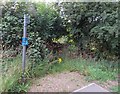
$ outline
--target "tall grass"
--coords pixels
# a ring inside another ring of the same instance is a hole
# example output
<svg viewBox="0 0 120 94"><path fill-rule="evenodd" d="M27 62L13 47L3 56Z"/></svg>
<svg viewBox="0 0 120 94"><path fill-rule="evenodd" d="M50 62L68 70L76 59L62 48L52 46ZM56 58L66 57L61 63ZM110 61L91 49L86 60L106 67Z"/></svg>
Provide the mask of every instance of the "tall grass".
<svg viewBox="0 0 120 94"><path fill-rule="evenodd" d="M12 88L13 88L14 85L18 83L18 79L20 79L22 72L22 62L21 58L22 60L21 56L18 56L14 58L6 58L1 61L3 61L0 67L1 67L1 71L0 82L0 92L7 92ZM28 66L28 64L25 65ZM27 67L26 68L27 70Z"/></svg>
<svg viewBox="0 0 120 94"><path fill-rule="evenodd" d="M118 92L118 94L120 93L120 85L116 86L114 86L110 88L113 92Z"/></svg>
<svg viewBox="0 0 120 94"><path fill-rule="evenodd" d="M86 79L90 81L91 80L105 81L110 80L116 80L116 78L118 74L118 67L114 68L112 68L108 63L107 65L105 60L99 61L89 60L91 59L86 60L81 58L69 59L71 58L64 57L63 61L60 63L57 62L55 63L51 66L47 67L49 63L47 61L43 61L39 62L39 64L32 69L34 70L31 70L31 74L29 74L33 77L38 77L45 76L45 74L49 74L59 73L64 71L68 71L73 72L71 71L76 71L85 76L86 76ZM21 56L18 56L13 59L5 59L1 67L2 67L2 76L0 76L0 92L5 91L9 91L10 89L18 92L22 90L27 91L28 87L29 87L30 83L23 85L18 83L18 79L21 77L22 69L22 63ZM27 58L26 69L26 73L28 73L28 68L30 63L28 59Z"/></svg>
<svg viewBox="0 0 120 94"><path fill-rule="evenodd" d="M51 73L55 73L65 71L77 71L85 76L87 76L85 77L89 79L87 80L96 80L103 81L112 80L116 80L116 78L118 74L118 67L117 67L114 69L110 68L110 66L107 66L107 67L104 65L102 64L107 62L103 61L105 60L101 61L97 61L97 62L93 60L87 60L80 58L73 59L65 58L64 62L60 64L57 64L57 66L55 65L51 68L49 72Z"/></svg>

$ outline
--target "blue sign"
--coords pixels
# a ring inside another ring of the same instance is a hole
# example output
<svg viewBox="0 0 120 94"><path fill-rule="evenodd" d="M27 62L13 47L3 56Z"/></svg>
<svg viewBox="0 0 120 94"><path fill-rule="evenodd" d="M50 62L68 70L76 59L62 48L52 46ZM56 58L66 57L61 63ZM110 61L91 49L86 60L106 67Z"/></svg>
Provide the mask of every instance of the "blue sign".
<svg viewBox="0 0 120 94"><path fill-rule="evenodd" d="M22 46L27 46L28 44L28 38L22 38Z"/></svg>

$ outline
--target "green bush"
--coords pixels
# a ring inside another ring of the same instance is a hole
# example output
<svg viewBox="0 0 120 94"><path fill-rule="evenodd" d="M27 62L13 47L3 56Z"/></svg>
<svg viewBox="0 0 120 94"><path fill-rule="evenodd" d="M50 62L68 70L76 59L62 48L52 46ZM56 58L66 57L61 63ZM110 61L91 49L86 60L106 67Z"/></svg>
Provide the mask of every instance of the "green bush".
<svg viewBox="0 0 120 94"><path fill-rule="evenodd" d="M28 59L33 60L30 62L34 62L33 63L32 67L33 65L34 67L40 63L43 63L39 61L43 61L45 57L46 57L48 53L47 54L48 50L46 47L45 42L46 41L44 41L39 37L37 37L35 42L33 42L33 45L32 43L28 50L28 55L30 58Z"/></svg>

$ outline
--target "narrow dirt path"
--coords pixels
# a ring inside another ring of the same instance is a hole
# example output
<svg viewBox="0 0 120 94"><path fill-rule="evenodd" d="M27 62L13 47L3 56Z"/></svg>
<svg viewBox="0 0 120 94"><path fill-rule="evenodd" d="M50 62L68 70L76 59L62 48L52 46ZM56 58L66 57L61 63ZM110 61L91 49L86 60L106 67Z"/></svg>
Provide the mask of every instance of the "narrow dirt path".
<svg viewBox="0 0 120 94"><path fill-rule="evenodd" d="M32 86L30 88L29 92L70 92L80 88L88 84L88 82L86 82L84 78L85 78L85 77L76 72L63 72L63 73L51 75L49 75L40 79L33 79L36 80L32 82L34 82Z"/></svg>
<svg viewBox="0 0 120 94"><path fill-rule="evenodd" d="M78 72L62 72L64 73L54 74L48 75L45 77L38 79L38 78L33 80L32 83L33 81L31 88L30 86L29 92L71 92L77 89L81 89L80 88L93 82L97 83L98 85L98 81L86 82L88 81L86 81L84 76L79 74ZM112 83L112 82L108 84L108 82L104 82L106 83L100 85L99 83L99 85L110 91L109 88L111 85L113 86L118 84L115 82Z"/></svg>

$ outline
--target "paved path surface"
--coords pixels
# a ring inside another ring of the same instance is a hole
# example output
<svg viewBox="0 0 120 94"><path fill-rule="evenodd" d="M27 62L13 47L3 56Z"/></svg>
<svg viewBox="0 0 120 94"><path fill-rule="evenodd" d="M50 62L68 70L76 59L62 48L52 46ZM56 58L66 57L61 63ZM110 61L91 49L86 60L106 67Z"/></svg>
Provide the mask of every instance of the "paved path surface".
<svg viewBox="0 0 120 94"><path fill-rule="evenodd" d="M92 83L88 85L74 91L75 92L109 92L109 91L94 83Z"/></svg>

